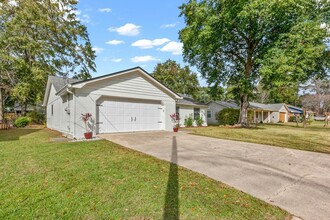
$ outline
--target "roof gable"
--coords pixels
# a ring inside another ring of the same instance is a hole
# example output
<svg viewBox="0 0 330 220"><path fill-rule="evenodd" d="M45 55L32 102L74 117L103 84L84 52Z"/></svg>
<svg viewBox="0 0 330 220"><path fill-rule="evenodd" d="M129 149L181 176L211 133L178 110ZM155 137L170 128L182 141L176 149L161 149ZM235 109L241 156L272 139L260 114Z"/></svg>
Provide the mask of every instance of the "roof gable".
<svg viewBox="0 0 330 220"><path fill-rule="evenodd" d="M164 91L168 94L174 98L179 99L181 99L181 96L175 93L153 77L148 73L140 67L136 67L134 68L125 70L105 75L86 80L72 83L67 85L67 87L78 88L82 88L86 85L92 83L97 82L101 80L105 80L110 79L114 77L121 76L127 74L137 73L138 72L140 74L149 81L163 91ZM58 91L58 93L60 93L65 89L65 87Z"/></svg>

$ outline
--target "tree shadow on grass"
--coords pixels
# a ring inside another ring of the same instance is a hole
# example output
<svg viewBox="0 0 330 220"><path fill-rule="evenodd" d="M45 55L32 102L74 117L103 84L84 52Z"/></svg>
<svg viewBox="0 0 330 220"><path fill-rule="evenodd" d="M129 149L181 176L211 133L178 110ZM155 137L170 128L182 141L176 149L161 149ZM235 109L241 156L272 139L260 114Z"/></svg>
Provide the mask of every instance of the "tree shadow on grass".
<svg viewBox="0 0 330 220"><path fill-rule="evenodd" d="M169 171L167 186L165 200L163 218L165 220L170 219L172 220L179 219L179 191L178 172L178 168L177 161L178 163L177 154L177 143L176 138L177 137L173 136L172 143L172 148L171 161Z"/></svg>
<svg viewBox="0 0 330 220"><path fill-rule="evenodd" d="M11 128L13 129L4 130L0 130L0 142L5 141L11 141L18 140L23 136L28 135L35 132L39 131L42 129L30 128Z"/></svg>

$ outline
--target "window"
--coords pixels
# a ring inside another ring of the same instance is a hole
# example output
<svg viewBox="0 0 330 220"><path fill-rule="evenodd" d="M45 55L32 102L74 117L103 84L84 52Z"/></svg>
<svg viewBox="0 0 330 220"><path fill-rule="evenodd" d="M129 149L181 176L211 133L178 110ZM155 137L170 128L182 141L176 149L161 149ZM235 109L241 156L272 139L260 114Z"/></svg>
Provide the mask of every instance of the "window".
<svg viewBox="0 0 330 220"><path fill-rule="evenodd" d="M194 120L198 119L196 118L199 117L200 117L200 108L194 108Z"/></svg>
<svg viewBox="0 0 330 220"><path fill-rule="evenodd" d="M212 111L211 110L207 110L207 117L209 120L212 116Z"/></svg>
<svg viewBox="0 0 330 220"><path fill-rule="evenodd" d="M51 106L51 114L53 117L53 103Z"/></svg>

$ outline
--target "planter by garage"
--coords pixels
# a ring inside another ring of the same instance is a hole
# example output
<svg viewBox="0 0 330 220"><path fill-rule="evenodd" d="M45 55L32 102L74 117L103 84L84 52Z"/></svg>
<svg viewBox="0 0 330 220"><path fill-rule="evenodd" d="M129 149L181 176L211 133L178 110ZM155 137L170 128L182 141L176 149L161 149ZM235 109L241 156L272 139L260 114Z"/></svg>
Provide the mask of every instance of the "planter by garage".
<svg viewBox="0 0 330 220"><path fill-rule="evenodd" d="M84 132L85 139L92 139L93 133L94 132L86 132L85 134Z"/></svg>

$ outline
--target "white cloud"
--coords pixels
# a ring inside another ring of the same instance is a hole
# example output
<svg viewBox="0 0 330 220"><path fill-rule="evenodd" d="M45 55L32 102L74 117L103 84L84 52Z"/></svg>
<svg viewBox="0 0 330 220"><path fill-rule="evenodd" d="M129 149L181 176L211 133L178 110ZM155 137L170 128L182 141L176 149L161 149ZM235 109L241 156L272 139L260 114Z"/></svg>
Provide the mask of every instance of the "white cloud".
<svg viewBox="0 0 330 220"><path fill-rule="evenodd" d="M92 50L95 51L96 54L100 54L103 50L104 52L104 48L97 47L93 47Z"/></svg>
<svg viewBox="0 0 330 220"><path fill-rule="evenodd" d="M81 15L83 16L79 16L79 20L84 23L90 23L91 20L89 15L85 14Z"/></svg>
<svg viewBox="0 0 330 220"><path fill-rule="evenodd" d="M182 54L182 52L183 44L178 42L172 41L170 42L160 49L160 51L165 52L170 52L174 55L178 55Z"/></svg>
<svg viewBox="0 0 330 220"><path fill-rule="evenodd" d="M117 58L115 59L111 59L111 63L112 62L118 63L122 61L122 59L121 58Z"/></svg>
<svg viewBox="0 0 330 220"><path fill-rule="evenodd" d="M117 40L111 40L105 43L111 45L117 45L125 43L123 42L125 41Z"/></svg>
<svg viewBox="0 0 330 220"><path fill-rule="evenodd" d="M100 8L99 11L102 12L110 13L112 10L109 8Z"/></svg>
<svg viewBox="0 0 330 220"><path fill-rule="evenodd" d="M136 56L132 58L131 59L132 62L136 63L147 62L156 61L160 61L160 59L154 57L149 55L145 56Z"/></svg>
<svg viewBox="0 0 330 220"><path fill-rule="evenodd" d="M130 46L138 47L142 49L146 49L153 48L153 47L162 45L170 41L170 40L166 38L162 38L160 39L150 40L146 39L142 39L137 41L131 44L133 45Z"/></svg>
<svg viewBox="0 0 330 220"><path fill-rule="evenodd" d="M128 23L122 26L117 28L112 28L114 27L109 28L108 30L112 32L116 32L120 35L127 36L137 36L140 32L140 30L141 26L137 26L137 25L130 23Z"/></svg>
<svg viewBox="0 0 330 220"><path fill-rule="evenodd" d="M175 27L179 24L177 21L176 23L166 24L162 25L161 28L171 28Z"/></svg>

